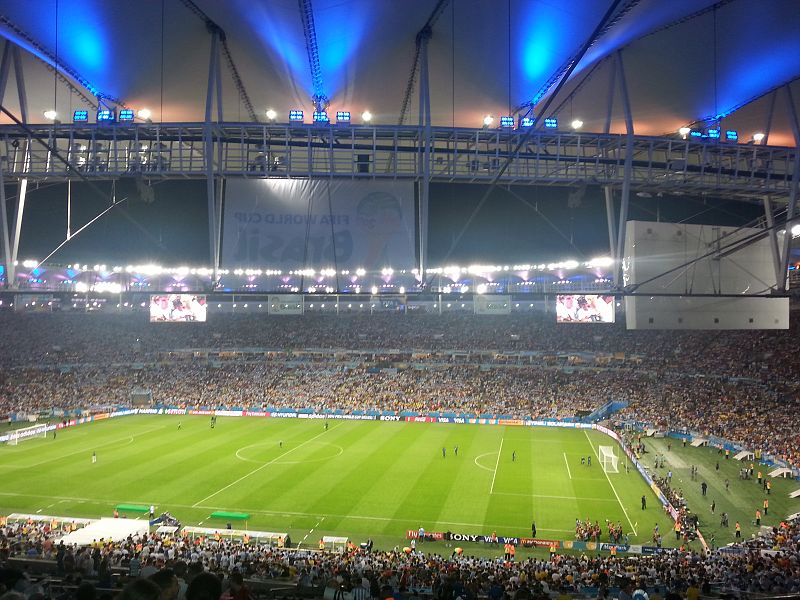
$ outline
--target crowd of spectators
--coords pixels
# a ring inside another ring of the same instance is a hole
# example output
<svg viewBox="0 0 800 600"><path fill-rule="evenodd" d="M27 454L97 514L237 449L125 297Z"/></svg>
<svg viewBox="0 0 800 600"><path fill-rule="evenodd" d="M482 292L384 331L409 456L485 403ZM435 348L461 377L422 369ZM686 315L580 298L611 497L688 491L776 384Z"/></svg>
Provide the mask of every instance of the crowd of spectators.
<svg viewBox="0 0 800 600"><path fill-rule="evenodd" d="M617 422L634 419L660 430L673 429L718 436L800 465L799 354L790 348L798 326L788 331L727 332L627 331L619 324L556 325L547 314L496 316L407 314L267 316L219 314L207 323L170 325L146 323L142 314L1 314L0 325L13 342L0 347L0 416L127 404L133 389L150 390L155 403L182 407L311 408L318 410L372 410L463 413L562 419L589 413L611 399L627 402L629 406L615 415Z"/></svg>
<svg viewBox="0 0 800 600"><path fill-rule="evenodd" d="M616 587L631 593L635 587L656 595L681 594L691 596L691 591L775 593L800 593L800 520L786 522L747 541L704 553L680 549L668 550L653 556L564 555L554 552L548 559L530 558L519 561L496 558L474 558L454 551L451 557L397 548L392 551L372 551L355 547L343 553L275 548L267 545L230 540L171 539L152 534L117 543L95 543L92 547L70 548L56 542L47 527L21 523L0 527L0 561L6 562L11 557L40 558L55 562L59 576L74 583L87 579L99 587L132 586L137 579L148 578L157 582L163 578L172 589L169 600L192 600L192 581L202 574L214 574L220 583L215 600L225 591L234 600L242 585L281 580L301 590L332 588L335 597L344 598L343 592L357 592L351 598L414 598L425 594L441 600L488 598L492 600L542 598L558 594L588 594L601 598ZM16 578L6 570L3 582L8 588L31 595L45 591L19 571ZM112 581L114 572L123 575Z"/></svg>

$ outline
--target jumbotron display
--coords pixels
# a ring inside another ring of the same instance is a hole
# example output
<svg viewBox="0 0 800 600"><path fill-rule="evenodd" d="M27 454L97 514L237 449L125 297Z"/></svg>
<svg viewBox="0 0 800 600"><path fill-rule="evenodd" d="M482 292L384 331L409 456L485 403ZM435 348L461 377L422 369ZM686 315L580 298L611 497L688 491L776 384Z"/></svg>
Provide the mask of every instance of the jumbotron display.
<svg viewBox="0 0 800 600"><path fill-rule="evenodd" d="M202 295L186 294L162 294L150 296L150 322L205 322L207 315L206 297Z"/></svg>
<svg viewBox="0 0 800 600"><path fill-rule="evenodd" d="M556 296L556 319L558 323L615 323L614 297L609 295L588 295L565 294Z"/></svg>

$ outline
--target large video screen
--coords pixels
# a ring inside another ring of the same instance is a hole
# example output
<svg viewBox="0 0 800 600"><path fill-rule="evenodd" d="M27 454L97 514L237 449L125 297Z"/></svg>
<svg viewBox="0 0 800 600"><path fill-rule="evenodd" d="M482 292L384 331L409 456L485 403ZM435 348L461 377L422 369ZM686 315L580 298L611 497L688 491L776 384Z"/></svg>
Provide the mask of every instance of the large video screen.
<svg viewBox="0 0 800 600"><path fill-rule="evenodd" d="M609 295L572 294L556 295L556 318L558 323L615 323L614 297Z"/></svg>
<svg viewBox="0 0 800 600"><path fill-rule="evenodd" d="M163 294L161 295L151 295L150 300L150 322L205 322L207 313L206 297L202 295L188 294Z"/></svg>

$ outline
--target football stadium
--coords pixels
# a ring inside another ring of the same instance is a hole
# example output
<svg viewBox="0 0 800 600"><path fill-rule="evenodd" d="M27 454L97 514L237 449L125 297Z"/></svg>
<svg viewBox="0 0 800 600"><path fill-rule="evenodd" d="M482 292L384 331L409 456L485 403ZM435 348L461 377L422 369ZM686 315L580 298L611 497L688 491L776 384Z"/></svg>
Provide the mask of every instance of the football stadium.
<svg viewBox="0 0 800 600"><path fill-rule="evenodd" d="M125 3L90 0L0 1L0 600L265 600L290 598L432 600L800 598L800 359L797 351L800 277L800 86L800 14L795 0L378 0L153 0Z"/></svg>

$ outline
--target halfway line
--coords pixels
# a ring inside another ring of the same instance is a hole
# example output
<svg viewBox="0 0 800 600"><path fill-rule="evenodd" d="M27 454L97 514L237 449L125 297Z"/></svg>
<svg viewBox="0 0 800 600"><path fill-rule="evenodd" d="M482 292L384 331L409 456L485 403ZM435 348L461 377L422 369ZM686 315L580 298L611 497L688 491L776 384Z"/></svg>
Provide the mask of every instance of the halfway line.
<svg viewBox="0 0 800 600"><path fill-rule="evenodd" d="M499 463L502 451L504 437L501 437L501 442L499 450L492 480L490 489L490 493L492 495L495 482L497 471L499 467Z"/></svg>
<svg viewBox="0 0 800 600"><path fill-rule="evenodd" d="M202 504L207 500L226 490L277 461L292 452L309 443L328 432L328 430L324 430L323 432L288 450L284 453L279 455L270 461L249 472L238 479L220 489L192 505L192 508L195 508ZM337 424L333 429L338 428Z"/></svg>

